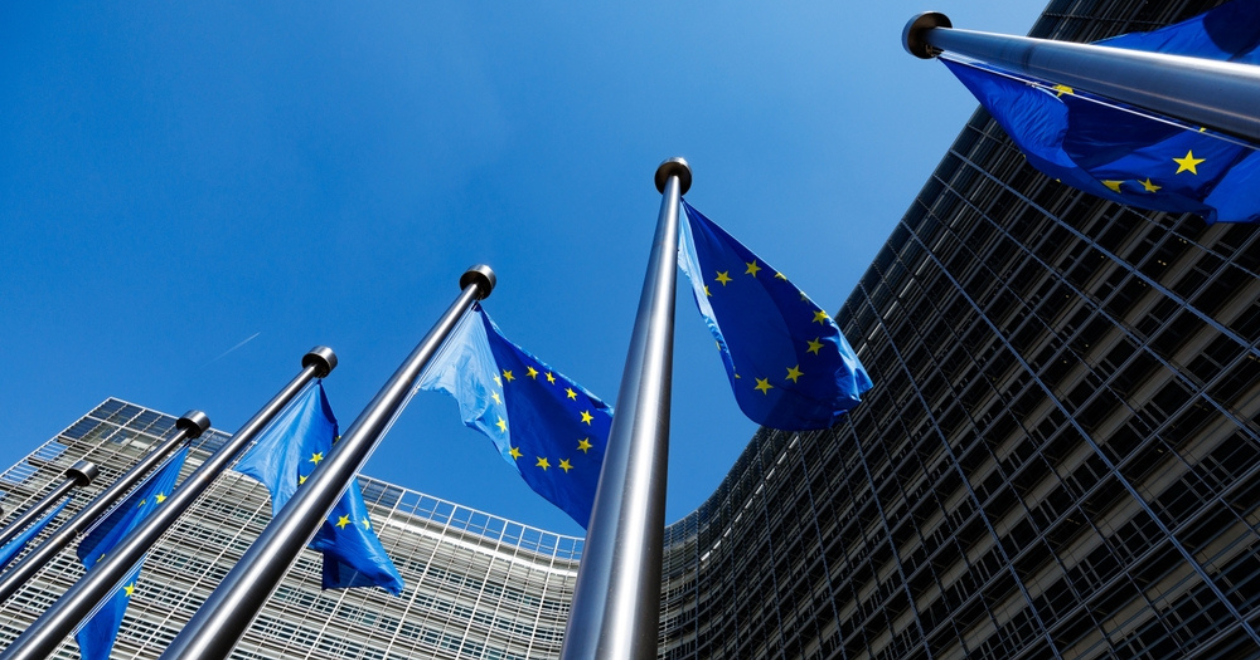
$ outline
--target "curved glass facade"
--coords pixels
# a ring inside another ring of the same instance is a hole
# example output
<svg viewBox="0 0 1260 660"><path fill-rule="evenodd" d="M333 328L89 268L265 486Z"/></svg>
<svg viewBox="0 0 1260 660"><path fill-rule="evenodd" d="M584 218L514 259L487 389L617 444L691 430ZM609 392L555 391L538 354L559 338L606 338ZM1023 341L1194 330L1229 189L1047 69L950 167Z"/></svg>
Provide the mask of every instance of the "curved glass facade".
<svg viewBox="0 0 1260 660"><path fill-rule="evenodd" d="M1196 217L1140 211L1081 194L1031 169L988 114L979 110L962 132L836 318L878 385L846 422L828 431L796 434L761 430L711 500L668 530L661 622L662 658L818 658L869 659L1232 658L1260 656L1260 479L1260 230L1251 225L1206 225ZM1085 41L1167 25L1221 3L1054 0L1030 36Z"/></svg>

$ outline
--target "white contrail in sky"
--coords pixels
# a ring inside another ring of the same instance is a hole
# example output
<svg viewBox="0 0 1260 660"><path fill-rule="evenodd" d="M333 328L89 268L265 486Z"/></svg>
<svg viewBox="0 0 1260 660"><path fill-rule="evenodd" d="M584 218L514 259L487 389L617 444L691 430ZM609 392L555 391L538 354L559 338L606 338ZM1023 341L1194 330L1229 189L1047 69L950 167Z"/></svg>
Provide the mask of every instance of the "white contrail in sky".
<svg viewBox="0 0 1260 660"><path fill-rule="evenodd" d="M256 332L256 333L245 339L209 362L212 363L220 359L237 350L259 336L262 332Z"/></svg>

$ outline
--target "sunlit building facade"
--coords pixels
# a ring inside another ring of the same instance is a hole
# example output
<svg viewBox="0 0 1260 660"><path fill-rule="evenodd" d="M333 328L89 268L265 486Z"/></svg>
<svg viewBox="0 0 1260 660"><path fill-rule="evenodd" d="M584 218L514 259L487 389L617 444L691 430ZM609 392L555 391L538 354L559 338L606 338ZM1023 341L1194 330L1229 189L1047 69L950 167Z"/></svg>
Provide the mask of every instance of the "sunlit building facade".
<svg viewBox="0 0 1260 660"><path fill-rule="evenodd" d="M234 653L232 658L279 660L288 658L390 660L417 658L509 660L531 660L558 656L582 545L581 539L555 535L365 477L360 481L374 526L408 586L400 598L378 589L320 590L320 555L305 550ZM234 472L223 476L151 553L129 607L112 657L156 659L263 529L272 516L267 491L260 483ZM93 486L79 491L59 522L64 522L162 439L174 433L174 417L110 398L0 476L7 520L51 489L67 466L82 458L98 464L102 473ZM67 551L0 608L0 644L7 644L84 573L72 552ZM198 440L185 468L185 477L228 437L213 430ZM56 657L79 658L74 641L67 638Z"/></svg>
<svg viewBox="0 0 1260 660"><path fill-rule="evenodd" d="M828 431L796 434L761 430L710 500L668 530L661 633L663 658L831 658L851 660L1260 658L1260 424L1260 231L1253 225L1206 225L1197 218L1136 210L1081 194L1034 171L984 111L969 121L836 317L877 384L849 420ZM1221 3L1212 1L1054 0L1031 31L1033 37L1085 41L1173 24Z"/></svg>

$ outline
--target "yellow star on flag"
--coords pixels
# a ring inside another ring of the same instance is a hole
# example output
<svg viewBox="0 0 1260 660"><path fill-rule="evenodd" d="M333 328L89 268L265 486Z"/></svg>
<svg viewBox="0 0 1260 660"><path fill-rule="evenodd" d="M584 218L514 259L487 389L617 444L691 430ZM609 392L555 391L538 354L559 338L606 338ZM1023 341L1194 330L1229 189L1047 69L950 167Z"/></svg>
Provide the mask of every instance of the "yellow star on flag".
<svg viewBox="0 0 1260 660"><path fill-rule="evenodd" d="M800 376L804 375L799 369L799 365L795 366L787 369L788 373L786 378L794 383L796 383Z"/></svg>
<svg viewBox="0 0 1260 660"><path fill-rule="evenodd" d="M511 371L507 370L503 370L503 378L508 382L514 381L514 377Z"/></svg>
<svg viewBox="0 0 1260 660"><path fill-rule="evenodd" d="M746 263L746 270L745 274L749 274L756 278L757 273L762 269L758 264L756 260Z"/></svg>
<svg viewBox="0 0 1260 660"><path fill-rule="evenodd" d="M755 385L754 389L762 392L764 395L768 395L768 391L774 387L768 383L768 379L762 379L758 378Z"/></svg>
<svg viewBox="0 0 1260 660"><path fill-rule="evenodd" d="M819 309L814 312L814 316L813 321L822 324L826 325L826 320L829 319L829 315L823 310Z"/></svg>
<svg viewBox="0 0 1260 660"><path fill-rule="evenodd" d="M370 521L366 519L365 519L361 522L363 522L363 526L365 530L370 530L371 528Z"/></svg>
<svg viewBox="0 0 1260 660"><path fill-rule="evenodd" d="M494 392L492 392L491 396L495 403L497 404L501 404L502 402L500 397L498 393Z"/></svg>
<svg viewBox="0 0 1260 660"><path fill-rule="evenodd" d="M585 438L579 441L578 448L585 453L588 453L589 449L593 446L589 441L589 438Z"/></svg>
<svg viewBox="0 0 1260 660"><path fill-rule="evenodd" d="M556 380L554 376L551 372L547 372L546 374L546 378L549 384L555 384Z"/></svg>
<svg viewBox="0 0 1260 660"><path fill-rule="evenodd" d="M786 281L787 281L788 278L781 272L776 272L775 277L776 279L780 279Z"/></svg>
<svg viewBox="0 0 1260 660"><path fill-rule="evenodd" d="M523 455L519 448L515 447L511 447L509 453L514 459L519 459Z"/></svg>
<svg viewBox="0 0 1260 660"><path fill-rule="evenodd" d="M1187 155L1183 158L1173 158L1172 160L1177 163L1179 167L1175 173L1178 174L1188 170L1191 174L1197 175L1197 165L1203 163L1207 159L1198 159L1194 158L1192 150L1188 150Z"/></svg>
<svg viewBox="0 0 1260 660"><path fill-rule="evenodd" d="M566 388L565 392L568 398L573 400L577 400L577 393L571 388Z"/></svg>
<svg viewBox="0 0 1260 660"><path fill-rule="evenodd" d="M147 499L143 499L145 500L142 500L138 503L137 508L144 507L147 503Z"/></svg>
<svg viewBox="0 0 1260 660"><path fill-rule="evenodd" d="M303 485L307 479L308 477L304 475L300 475L299 478L299 485Z"/></svg>
<svg viewBox="0 0 1260 660"><path fill-rule="evenodd" d="M506 432L507 428L507 424L505 420L501 417L499 417L497 422L495 425L499 428L500 432Z"/></svg>
<svg viewBox="0 0 1260 660"><path fill-rule="evenodd" d="M339 528L343 529L350 524L350 516L346 515L344 516L340 516L336 525Z"/></svg>
<svg viewBox="0 0 1260 660"><path fill-rule="evenodd" d="M716 281L720 283L724 286L732 280L729 275L729 271L721 271L717 273Z"/></svg>
<svg viewBox="0 0 1260 660"><path fill-rule="evenodd" d="M495 384L501 387L502 386L502 382L499 376L497 375L496 375L492 377Z"/></svg>
<svg viewBox="0 0 1260 660"><path fill-rule="evenodd" d="M560 462L559 467L567 473L572 467L568 459L562 459Z"/></svg>
<svg viewBox="0 0 1260 660"><path fill-rule="evenodd" d="M314 453L309 461L317 465L324 459L323 452Z"/></svg>
<svg viewBox="0 0 1260 660"><path fill-rule="evenodd" d="M125 596L129 598L134 594L135 588L134 583L124 586L124 592Z"/></svg>
<svg viewBox="0 0 1260 660"><path fill-rule="evenodd" d="M588 426L592 424L593 416L587 411L583 411L581 414L581 421L587 424Z"/></svg>
<svg viewBox="0 0 1260 660"><path fill-rule="evenodd" d="M1055 84L1051 89L1057 92L1056 97L1061 97L1064 93L1071 95L1074 93L1074 88L1061 84Z"/></svg>
<svg viewBox="0 0 1260 660"><path fill-rule="evenodd" d="M1162 186L1155 185L1148 177L1145 181L1140 182L1144 188L1146 192L1152 193L1156 192L1162 188Z"/></svg>
<svg viewBox="0 0 1260 660"><path fill-rule="evenodd" d="M1103 180L1101 183L1108 188L1112 190L1117 193L1121 193L1121 185L1124 181Z"/></svg>
<svg viewBox="0 0 1260 660"><path fill-rule="evenodd" d="M823 347L823 343L820 341L820 337L817 337L813 340L808 342L808 347L807 352L819 355L819 350Z"/></svg>
<svg viewBox="0 0 1260 660"><path fill-rule="evenodd" d="M158 504L160 504L164 502L167 498L164 494L160 493L156 496L156 500Z"/></svg>
<svg viewBox="0 0 1260 660"><path fill-rule="evenodd" d="M531 378L536 380L536 378L539 372L531 366L527 366L527 376L531 377Z"/></svg>
<svg viewBox="0 0 1260 660"><path fill-rule="evenodd" d="M712 294L710 290L708 285L704 285L704 292L707 298L708 297L712 297Z"/></svg>
<svg viewBox="0 0 1260 660"><path fill-rule="evenodd" d="M538 457L536 464L537 467L541 467L545 471L551 466L547 458L543 457Z"/></svg>

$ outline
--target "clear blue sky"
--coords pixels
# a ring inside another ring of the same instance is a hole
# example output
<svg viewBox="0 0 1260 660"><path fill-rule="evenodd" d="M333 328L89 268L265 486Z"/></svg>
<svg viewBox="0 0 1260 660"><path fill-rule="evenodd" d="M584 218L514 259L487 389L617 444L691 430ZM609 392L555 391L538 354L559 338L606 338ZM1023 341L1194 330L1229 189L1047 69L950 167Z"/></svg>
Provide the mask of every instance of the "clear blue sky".
<svg viewBox="0 0 1260 660"><path fill-rule="evenodd" d="M688 199L832 311L839 307L977 104L941 65L913 59L898 45L902 26L917 11L945 10L959 27L1024 34L1044 7L1039 1L977 0L947 4L889 0L878 2L705 3L263 2L7 3L0 13L0 298L7 319L0 327L0 412L4 429L0 465L9 465L109 395L176 414L199 407L223 430L233 431L297 371L301 355L316 343L332 346L342 363L325 384L344 429L453 298L462 269L476 261L493 265L501 283L485 306L508 336L612 403L615 399L659 203L651 178L661 159L688 157L696 178ZM582 531L526 488L480 434L461 425L453 399L421 392L374 456L367 474L564 534ZM756 429L736 408L718 358L690 297L679 296L668 514L675 521L707 498Z"/></svg>

